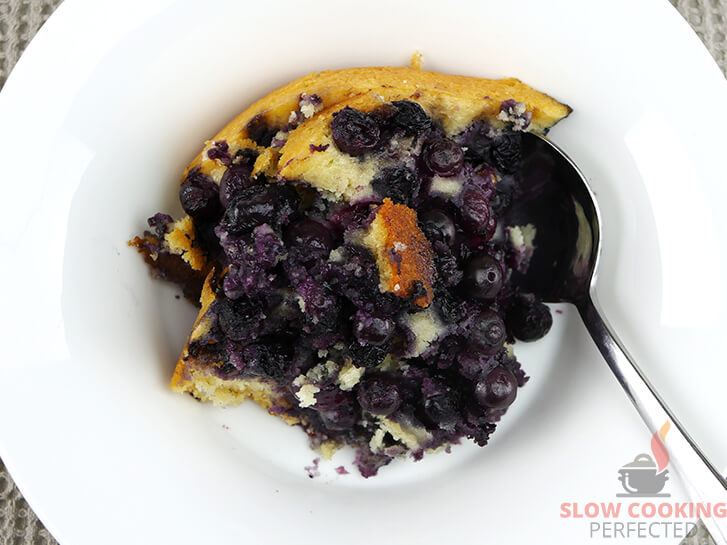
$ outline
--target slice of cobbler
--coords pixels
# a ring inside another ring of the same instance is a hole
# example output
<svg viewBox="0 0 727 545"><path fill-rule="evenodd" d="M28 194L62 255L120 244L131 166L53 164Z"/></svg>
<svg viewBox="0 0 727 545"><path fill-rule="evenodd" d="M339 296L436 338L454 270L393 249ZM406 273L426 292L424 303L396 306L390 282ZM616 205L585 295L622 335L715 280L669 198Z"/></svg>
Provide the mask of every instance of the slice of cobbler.
<svg viewBox="0 0 727 545"><path fill-rule="evenodd" d="M170 383L173 389L219 405L233 405L249 398L308 433L313 446L327 456L345 444L356 448L359 471L368 478L395 457L409 453L416 459L468 437L483 446L527 379L511 349L514 334L532 340L546 334L551 322L547 308L527 294L516 293L509 283L510 268L522 262L498 220L517 194L521 131L543 132L570 112L570 108L514 79L487 80L402 68L364 68L316 73L295 81L253 104L219 133L187 168L179 191L186 216L178 221L159 213L149 220L152 230L133 241L159 276L179 282L190 299L199 298L201 309Z"/></svg>

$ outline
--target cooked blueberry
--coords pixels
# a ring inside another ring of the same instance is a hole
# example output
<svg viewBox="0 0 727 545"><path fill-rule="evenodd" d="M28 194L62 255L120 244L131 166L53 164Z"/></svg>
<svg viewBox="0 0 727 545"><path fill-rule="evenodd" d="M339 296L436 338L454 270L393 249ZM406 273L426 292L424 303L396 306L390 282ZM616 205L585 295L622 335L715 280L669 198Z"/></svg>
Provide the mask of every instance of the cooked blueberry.
<svg viewBox="0 0 727 545"><path fill-rule="evenodd" d="M350 344L348 351L354 365L358 367L372 368L382 363L388 353L388 345L369 345L363 346L357 341L355 341Z"/></svg>
<svg viewBox="0 0 727 545"><path fill-rule="evenodd" d="M253 186L239 193L236 199L229 203L221 224L229 232L234 235L250 231L255 227L265 223L272 224L275 217L275 199L268 186Z"/></svg>
<svg viewBox="0 0 727 545"><path fill-rule="evenodd" d="M370 213L370 203L360 203L346 207L331 214L329 220L331 224L339 230L342 231L352 225L362 225L366 220Z"/></svg>
<svg viewBox="0 0 727 545"><path fill-rule="evenodd" d="M412 135L417 135L427 130L431 125L431 119L419 104L408 100L392 101L397 110L392 119L394 124L404 129L407 134Z"/></svg>
<svg viewBox="0 0 727 545"><path fill-rule="evenodd" d="M384 168L376 178L372 182L372 187L381 198L390 198L393 202L408 205L412 204L419 190L420 182L416 174L410 168L403 166Z"/></svg>
<svg viewBox="0 0 727 545"><path fill-rule="evenodd" d="M426 415L436 424L440 426L450 426L457 421L460 409L460 402L456 393L450 389L446 389L445 391L439 394L426 398L424 402L424 410Z"/></svg>
<svg viewBox="0 0 727 545"><path fill-rule="evenodd" d="M465 343L461 337L452 335L446 337L439 343L438 350L427 355L427 363L440 369L445 369L449 368L454 364L457 357L465 347Z"/></svg>
<svg viewBox="0 0 727 545"><path fill-rule="evenodd" d="M492 129L482 121L478 120L473 123L470 127L459 136L458 141L466 150L465 155L468 161L474 165L479 165L485 161L489 160L492 142L490 135Z"/></svg>
<svg viewBox="0 0 727 545"><path fill-rule="evenodd" d="M218 318L219 325L226 337L235 341L240 341L253 338L256 336L262 321L265 317L259 306L247 300L242 299L235 301L228 299L219 299L217 304Z"/></svg>
<svg viewBox="0 0 727 545"><path fill-rule="evenodd" d="M441 292L443 293L436 293L434 300L434 304L438 311L439 316L444 322L449 324L459 322L466 316L467 310L463 303L463 301L446 291Z"/></svg>
<svg viewBox="0 0 727 545"><path fill-rule="evenodd" d="M314 220L306 218L298 221L291 225L287 233L287 241L289 246L293 246L301 250L303 255L311 259L316 259L327 258L330 252L333 248L333 236L331 230L320 223Z"/></svg>
<svg viewBox="0 0 727 545"><path fill-rule="evenodd" d="M342 261L330 261L325 264L322 273L323 278L335 292L340 294L356 307L371 313L377 312L388 315L393 313L397 310L391 307L391 299L401 305L403 304L403 299L392 294L382 294L379 288L379 276L376 261L372 253L367 249L360 246L346 244L340 248L340 252L343 257ZM386 300L385 296L390 296L390 300ZM352 344L360 346L358 342Z"/></svg>
<svg viewBox="0 0 727 545"><path fill-rule="evenodd" d="M286 223L297 207L300 199L296 192L288 186L265 184L251 186L238 193L236 197L228 206L220 225L228 232L233 235L237 235L251 231L254 227L266 223L272 226Z"/></svg>
<svg viewBox="0 0 727 545"><path fill-rule="evenodd" d="M353 333L361 345L381 345L388 341L393 334L395 326L393 321L389 318L374 316L362 311L358 311L354 316L353 321Z"/></svg>
<svg viewBox="0 0 727 545"><path fill-rule="evenodd" d="M252 172L256 160L259 155L259 151L249 148L242 148L236 152L233 160L234 164L239 164L247 167L250 172Z"/></svg>
<svg viewBox="0 0 727 545"><path fill-rule="evenodd" d="M437 241L433 246L435 251L434 260L434 264L436 272L436 285L441 287L450 288L455 286L462 281L463 273L459 266L457 259L447 246L443 246L442 242Z"/></svg>
<svg viewBox="0 0 727 545"><path fill-rule="evenodd" d="M471 185L466 187L463 193L461 211L463 222L470 231L476 234L486 234L489 230L490 218L491 214L487 194L478 186Z"/></svg>
<svg viewBox="0 0 727 545"><path fill-rule="evenodd" d="M312 406L315 410L323 412L329 412L334 411L339 407L343 405L352 405L355 401L354 394L350 391L344 391L337 387L330 384L329 386L321 387L320 391L315 394L316 403Z"/></svg>
<svg viewBox="0 0 727 545"><path fill-rule="evenodd" d="M233 164L224 173L220 182L219 197L222 204L225 208L240 191L252 185L252 181L250 176L251 172L247 167L241 164Z"/></svg>
<svg viewBox="0 0 727 545"><path fill-rule="evenodd" d="M332 134L334 141L340 150L353 156L358 156L373 150L378 145L380 134L380 129L376 119L369 115L347 106L335 114L331 123Z"/></svg>
<svg viewBox="0 0 727 545"><path fill-rule="evenodd" d="M217 160L226 165L229 165L231 162L231 158L229 154L229 146L225 140L214 142L212 146L208 149L207 153L207 157L212 160Z"/></svg>
<svg viewBox="0 0 727 545"><path fill-rule="evenodd" d="M464 159L464 153L462 149L458 144L451 140L446 138L437 138L428 141L422 151L423 162L431 173L446 177L455 176L461 171Z"/></svg>
<svg viewBox="0 0 727 545"><path fill-rule="evenodd" d="M158 213L147 219L149 227L153 229L159 239L163 239L167 231L169 225L174 223L173 219L169 214Z"/></svg>
<svg viewBox="0 0 727 545"><path fill-rule="evenodd" d="M496 184L496 190L491 203L491 206L496 215L501 215L511 207L513 196L513 190L511 184L505 183L505 178Z"/></svg>
<svg viewBox="0 0 727 545"><path fill-rule="evenodd" d="M475 396L479 404L487 407L500 409L505 408L512 404L516 397L518 384L515 377L512 372L502 367L497 367L488 373L486 377L476 383L475 390Z"/></svg>
<svg viewBox="0 0 727 545"><path fill-rule="evenodd" d="M249 138L260 146L269 147L273 138L280 128L276 127L272 127L264 117L262 114L258 114L253 117L246 127Z"/></svg>
<svg viewBox="0 0 727 545"><path fill-rule="evenodd" d="M419 222L425 235L431 240L439 239L451 246L454 241L456 234L456 228L453 220L449 215L442 211L437 209L433 209L424 212L419 215Z"/></svg>
<svg viewBox="0 0 727 545"><path fill-rule="evenodd" d="M316 403L311 407L318 411L323 423L328 429L338 431L349 429L354 426L359 417L354 397L352 392L347 391L343 391L335 387L327 387L315 394Z"/></svg>
<svg viewBox="0 0 727 545"><path fill-rule="evenodd" d="M492 143L491 153L495 164L499 170L505 173L511 173L518 169L521 158L521 133L517 133L508 132L495 137Z"/></svg>
<svg viewBox="0 0 727 545"><path fill-rule="evenodd" d="M180 187L179 195L181 204L185 212L195 219L202 220L211 219L218 215L221 211L218 186L209 178L197 170L193 170L188 173L186 178Z"/></svg>
<svg viewBox="0 0 727 545"><path fill-rule="evenodd" d="M512 299L505 316L508 329L516 338L525 341L533 341L541 338L549 331L552 325L552 316L548 307L531 294L519 294Z"/></svg>
<svg viewBox="0 0 727 545"><path fill-rule="evenodd" d="M472 329L470 337L470 344L473 348L481 353L488 355L493 355L500 351L504 344L506 336L506 328L501 318L494 312L488 309L480 313L474 320L472 324Z"/></svg>
<svg viewBox="0 0 727 545"><path fill-rule="evenodd" d="M339 407L336 411L320 413L320 417L326 428L335 431L343 431L352 428L358 420L358 415L354 406L344 405Z"/></svg>
<svg viewBox="0 0 727 545"><path fill-rule="evenodd" d="M377 375L365 375L361 380L357 388L357 399L363 410L367 411L373 414L385 416L390 414L398 409L402 401L399 387L395 379L388 375L379 374Z"/></svg>
<svg viewBox="0 0 727 545"><path fill-rule="evenodd" d="M285 376L289 367L290 355L286 346L278 342L261 343L255 344L251 344L243 348L243 359L249 368L256 370L260 374L279 380Z"/></svg>
<svg viewBox="0 0 727 545"><path fill-rule="evenodd" d="M464 269L464 277L462 285L467 294L477 299L486 301L493 300L502 288L503 284L503 272L499 263L493 257L486 255L479 255L471 260Z"/></svg>
<svg viewBox="0 0 727 545"><path fill-rule="evenodd" d="M317 326L319 330L334 331L339 325L338 320L341 309L341 303L337 295L325 284L307 273L305 267L291 266L291 259L285 261L284 268L286 274L295 288L297 293L303 300L306 316L309 322Z"/></svg>

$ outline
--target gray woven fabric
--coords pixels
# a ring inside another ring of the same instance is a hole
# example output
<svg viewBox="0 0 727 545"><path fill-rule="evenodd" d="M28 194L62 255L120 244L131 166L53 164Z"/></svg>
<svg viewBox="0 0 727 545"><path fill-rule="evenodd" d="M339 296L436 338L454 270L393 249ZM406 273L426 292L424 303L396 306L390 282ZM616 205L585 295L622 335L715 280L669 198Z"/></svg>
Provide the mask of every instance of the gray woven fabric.
<svg viewBox="0 0 727 545"><path fill-rule="evenodd" d="M0 0L0 89L5 82L9 73L27 44L50 14L60 4L61 0ZM39 521L20 493L0 460L0 545L56 545L57 543ZM725 74L727 73L727 0L670 0L679 10L704 42ZM701 523L689 538L684 540L682 545L714 545Z"/></svg>
<svg viewBox="0 0 727 545"><path fill-rule="evenodd" d="M0 0L0 89L4 84L10 71L29 42L43 23L61 2L61 0Z"/></svg>

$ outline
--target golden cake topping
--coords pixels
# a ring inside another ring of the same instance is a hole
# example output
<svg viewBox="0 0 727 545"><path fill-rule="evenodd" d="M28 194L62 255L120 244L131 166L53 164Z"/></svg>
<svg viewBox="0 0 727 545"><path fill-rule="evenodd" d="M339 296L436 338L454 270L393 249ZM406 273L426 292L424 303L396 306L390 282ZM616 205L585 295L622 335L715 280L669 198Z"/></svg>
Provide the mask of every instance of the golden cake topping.
<svg viewBox="0 0 727 545"><path fill-rule="evenodd" d="M380 277L380 287L382 291L390 292L401 297L410 297L414 292L416 282L420 283L426 293L415 301L416 305L426 309L433 300L433 278L434 272L433 253L429 242L418 226L416 211L402 204L394 204L388 197L378 209L375 217L363 238L363 242L373 253L376 258Z"/></svg>

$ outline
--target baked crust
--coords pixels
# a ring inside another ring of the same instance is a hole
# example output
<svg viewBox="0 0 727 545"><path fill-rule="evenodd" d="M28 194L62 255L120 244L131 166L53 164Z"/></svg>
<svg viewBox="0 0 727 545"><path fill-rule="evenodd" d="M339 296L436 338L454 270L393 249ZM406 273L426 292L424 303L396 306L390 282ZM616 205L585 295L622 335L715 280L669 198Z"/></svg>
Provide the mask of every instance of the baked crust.
<svg viewBox="0 0 727 545"><path fill-rule="evenodd" d="M416 211L402 204L395 204L387 197L377 210L376 215L362 241L372 252L376 258L380 276L380 286L382 291L389 292L401 297L410 297L414 294L416 283L420 284L425 293L413 301L416 305L423 308L428 307L434 297L433 288L433 253L429 242L418 226Z"/></svg>
<svg viewBox="0 0 727 545"><path fill-rule="evenodd" d="M533 117L527 130L542 134L572 111L570 107L514 78L490 79L444 74L405 67L366 67L313 73L298 79L274 91L251 105L222 129L194 159L188 166L184 174L195 167L218 181L224 171L217 159L210 159L205 155L212 141L225 140L233 151L246 147L258 147L250 140L249 127L251 121L264 122L271 127L282 127L287 123L291 112L297 110L301 95L317 95L321 100L325 115L312 117L313 125L291 143L291 148L283 147L284 159L279 163L288 169L278 169L276 173L289 180L303 173L287 162L293 157L300 163L314 152L305 153L306 146L315 140L306 140L312 131L325 137L330 116L350 102L361 101L360 110L369 111L384 101L407 99L418 102L430 114L444 121L445 132L453 135L475 119L487 119L493 126L500 127L505 123L498 117L502 101L513 100L524 104ZM265 171L271 172L270 157L266 157ZM299 132L310 120L291 133Z"/></svg>

